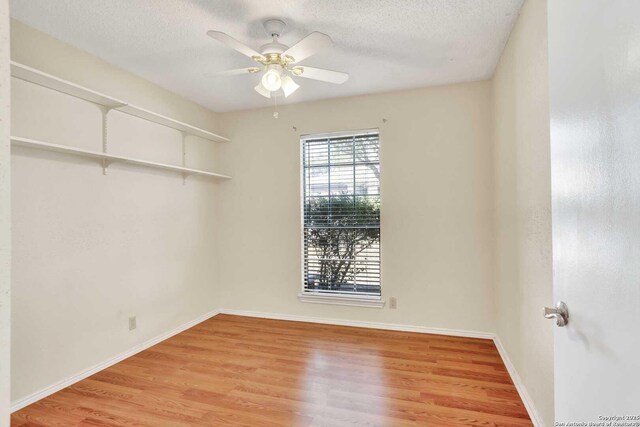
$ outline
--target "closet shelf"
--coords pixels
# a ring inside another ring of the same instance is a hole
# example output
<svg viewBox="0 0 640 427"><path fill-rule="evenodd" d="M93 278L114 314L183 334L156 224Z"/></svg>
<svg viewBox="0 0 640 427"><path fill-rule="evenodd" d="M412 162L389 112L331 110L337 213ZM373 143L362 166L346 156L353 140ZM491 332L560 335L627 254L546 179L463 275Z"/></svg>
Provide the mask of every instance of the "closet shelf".
<svg viewBox="0 0 640 427"><path fill-rule="evenodd" d="M208 131L185 123L153 112L126 102L51 75L19 63L11 61L11 75L16 78L23 80L82 99L110 108L159 124L193 135L215 142L228 142L229 139Z"/></svg>
<svg viewBox="0 0 640 427"><path fill-rule="evenodd" d="M127 104L120 107L115 107L118 111L150 121L159 124L205 139L216 142L227 142L230 140L226 138L205 130L179 121L153 112L131 104Z"/></svg>
<svg viewBox="0 0 640 427"><path fill-rule="evenodd" d="M98 92L92 90L73 83L42 72L33 68L11 61L11 75L16 78L48 88L82 99L104 106L112 108L118 108L126 105L126 103Z"/></svg>
<svg viewBox="0 0 640 427"><path fill-rule="evenodd" d="M212 178L226 180L231 178L230 176L194 169L143 160L100 152L76 148L68 146L54 144L20 137L12 136L11 139L13 145L36 148L51 151L75 155L94 159L105 160L109 163L122 163L138 165L158 169L179 172L188 175L193 175L204 176Z"/></svg>

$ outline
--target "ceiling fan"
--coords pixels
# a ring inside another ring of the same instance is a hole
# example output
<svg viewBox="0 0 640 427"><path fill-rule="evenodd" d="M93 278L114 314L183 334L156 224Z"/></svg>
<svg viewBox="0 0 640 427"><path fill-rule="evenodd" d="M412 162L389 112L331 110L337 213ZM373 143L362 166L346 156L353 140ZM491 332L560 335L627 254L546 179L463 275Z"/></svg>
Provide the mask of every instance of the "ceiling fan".
<svg viewBox="0 0 640 427"><path fill-rule="evenodd" d="M260 83L254 88L259 94L267 98L271 98L272 94L281 90L286 98L301 87L293 80L292 76L300 77L337 84L345 83L350 75L346 73L300 65L300 62L325 48L333 46L333 41L328 35L318 32L313 32L291 47L284 45L278 41L286 25L281 19L269 19L263 23L267 34L272 37L272 41L260 47L259 52L247 46L223 32L208 30L207 35L233 49L252 59L262 65L251 67L231 70L215 73L215 75L222 76L253 74L263 72Z"/></svg>

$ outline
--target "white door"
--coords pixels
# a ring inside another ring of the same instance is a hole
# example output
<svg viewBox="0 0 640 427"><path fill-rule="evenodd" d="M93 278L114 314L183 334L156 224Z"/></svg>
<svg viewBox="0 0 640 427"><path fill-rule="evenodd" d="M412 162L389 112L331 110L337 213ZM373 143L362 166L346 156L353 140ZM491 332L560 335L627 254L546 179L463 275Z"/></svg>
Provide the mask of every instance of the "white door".
<svg viewBox="0 0 640 427"><path fill-rule="evenodd" d="M548 0L551 119L551 147L553 212L554 298L566 302L569 312L569 323L564 329L549 323L555 330L555 408L557 422L598 422L600 417L637 416L629 425L640 425L640 0Z"/></svg>

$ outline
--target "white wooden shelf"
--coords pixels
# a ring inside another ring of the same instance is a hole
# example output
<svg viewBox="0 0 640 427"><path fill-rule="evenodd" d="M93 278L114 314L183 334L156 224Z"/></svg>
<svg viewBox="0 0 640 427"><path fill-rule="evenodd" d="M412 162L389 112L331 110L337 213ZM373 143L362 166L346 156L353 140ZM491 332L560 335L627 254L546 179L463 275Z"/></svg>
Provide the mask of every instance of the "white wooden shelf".
<svg viewBox="0 0 640 427"><path fill-rule="evenodd" d="M228 142L229 139L208 131L185 123L153 112L126 102L95 91L51 75L19 63L11 61L11 75L16 78L23 80L45 87L110 108L156 123L199 137L216 142Z"/></svg>
<svg viewBox="0 0 640 427"><path fill-rule="evenodd" d="M187 175L195 175L226 180L232 178L229 176L206 171L165 164L132 158L95 151L76 148L68 146L54 144L20 137L12 136L11 139L13 145L35 148L96 159L101 160L105 160L109 163L122 163L138 165L152 168L172 171L181 173Z"/></svg>
<svg viewBox="0 0 640 427"><path fill-rule="evenodd" d="M126 105L126 103L98 92L94 91L45 73L27 66L11 61L11 75L19 79L58 91L82 99L101 105L112 108L116 108Z"/></svg>
<svg viewBox="0 0 640 427"><path fill-rule="evenodd" d="M117 110L143 119L169 127L193 135L216 142L228 142L229 139L199 128L159 114L153 112L131 104L128 104L120 107L116 107Z"/></svg>

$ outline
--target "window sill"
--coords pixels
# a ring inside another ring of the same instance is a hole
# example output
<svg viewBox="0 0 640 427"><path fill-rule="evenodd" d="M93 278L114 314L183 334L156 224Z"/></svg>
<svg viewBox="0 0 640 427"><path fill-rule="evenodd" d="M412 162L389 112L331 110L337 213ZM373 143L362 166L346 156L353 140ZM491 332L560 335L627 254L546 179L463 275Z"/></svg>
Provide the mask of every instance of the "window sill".
<svg viewBox="0 0 640 427"><path fill-rule="evenodd" d="M383 308L385 305L385 301L380 297L353 296L335 295L322 295L310 293L298 293L298 299L302 302L309 303L326 304L365 307L376 308Z"/></svg>

